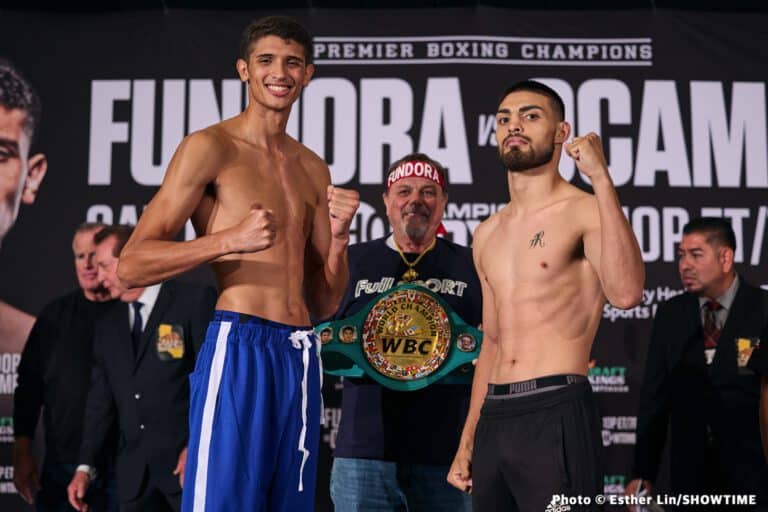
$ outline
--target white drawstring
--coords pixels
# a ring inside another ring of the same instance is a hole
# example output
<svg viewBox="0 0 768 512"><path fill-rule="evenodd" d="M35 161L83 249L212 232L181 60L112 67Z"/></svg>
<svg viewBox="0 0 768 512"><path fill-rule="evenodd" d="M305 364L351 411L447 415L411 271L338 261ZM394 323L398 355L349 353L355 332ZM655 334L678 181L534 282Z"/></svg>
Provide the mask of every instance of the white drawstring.
<svg viewBox="0 0 768 512"><path fill-rule="evenodd" d="M307 387L309 356L309 349L312 343L310 337L313 332L312 330L301 330L292 332L289 337L292 344L293 348L302 350L303 375L301 384L302 394L302 404L301 408L302 416L302 428L300 433L298 450L303 454L300 470L298 491L303 492L303 472L305 464L310 455L309 451L306 447L307 405L308 400Z"/></svg>
<svg viewBox="0 0 768 512"><path fill-rule="evenodd" d="M322 390L323 386L323 368L321 354L321 343L316 343L316 350L318 362L319 375L320 395L320 423L322 426L326 426L326 422L324 412L324 402Z"/></svg>

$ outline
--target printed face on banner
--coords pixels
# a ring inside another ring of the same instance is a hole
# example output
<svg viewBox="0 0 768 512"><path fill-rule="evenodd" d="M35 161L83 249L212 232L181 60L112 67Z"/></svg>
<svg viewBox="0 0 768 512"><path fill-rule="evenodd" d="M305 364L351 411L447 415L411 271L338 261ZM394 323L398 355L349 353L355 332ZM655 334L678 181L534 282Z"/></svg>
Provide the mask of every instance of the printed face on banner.
<svg viewBox="0 0 768 512"><path fill-rule="evenodd" d="M426 233L436 230L442 219L447 201L447 196L439 185L430 179L418 177L411 177L398 180L383 196L386 209L386 213L393 230L397 235L419 240L423 238Z"/></svg>
<svg viewBox="0 0 768 512"><path fill-rule="evenodd" d="M24 128L27 113L19 109L8 109L0 104L0 243L15 221L18 213L20 203L30 204L34 202L38 187L45 173L46 167L45 157L39 153L28 159L30 144L30 136Z"/></svg>
<svg viewBox="0 0 768 512"><path fill-rule="evenodd" d="M563 143L568 132L563 133L567 124L560 121L551 104L550 99L543 95L526 91L519 91L507 95L499 106L496 117L496 138L499 150L499 157L506 170L513 172L520 172L539 167L559 159L560 151L555 152L555 143Z"/></svg>
<svg viewBox="0 0 768 512"><path fill-rule="evenodd" d="M248 62L238 58L237 67L241 80L248 83L249 95L249 100L256 103L266 109L279 111L289 109L299 96L303 88L309 83L314 71L314 66L306 64L306 58L303 47L297 42L270 35L260 38L252 44Z"/></svg>
<svg viewBox="0 0 768 512"><path fill-rule="evenodd" d="M96 248L93 238L98 229L85 231L76 233L73 240L73 249L75 264L75 270L79 285L82 289L92 291L99 288L99 283L98 274L95 262L95 254Z"/></svg>
<svg viewBox="0 0 768 512"><path fill-rule="evenodd" d="M111 236L95 247L95 261L97 269L98 279L100 285L107 289L112 299L119 299L127 290L117 277L117 269L119 258L114 256L114 249L117 243L117 237Z"/></svg>
<svg viewBox="0 0 768 512"><path fill-rule="evenodd" d="M678 254L678 263L680 276L684 286L687 291L708 297L713 299L725 292L725 284L733 267L733 251L724 246L714 246L707 242L707 233L692 233L684 235L679 245Z"/></svg>

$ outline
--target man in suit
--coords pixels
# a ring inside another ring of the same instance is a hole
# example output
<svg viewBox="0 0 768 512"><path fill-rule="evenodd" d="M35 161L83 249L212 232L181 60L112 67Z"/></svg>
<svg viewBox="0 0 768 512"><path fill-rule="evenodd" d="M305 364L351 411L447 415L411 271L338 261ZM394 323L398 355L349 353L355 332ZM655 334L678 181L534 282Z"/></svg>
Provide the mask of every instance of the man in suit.
<svg viewBox="0 0 768 512"><path fill-rule="evenodd" d="M118 257L132 230L126 226L116 226L103 229L96 237L96 260L100 281L118 301L96 325L94 344L94 365L85 413L83 440L80 451L80 464L68 488L69 502L80 512L88 509L82 499L92 478L92 465L100 451L106 449L105 438L110 425L116 421L119 426L119 442L116 469L120 507L123 512L180 510L188 431L189 390L188 377L194 367L196 354L203 340L207 324L211 318L215 300L214 290L172 281L144 288L127 289L116 276Z"/></svg>
<svg viewBox="0 0 768 512"><path fill-rule="evenodd" d="M734 269L735 236L729 222L718 218L696 218L685 226L678 252L680 276L686 291L661 305L656 315L652 332L639 406L634 476L627 488L627 494L653 490L668 429L671 423L671 490L675 493L754 494L761 503L766 499L767 467L762 453L758 414L760 379L747 365L749 357L768 321L768 293L747 283Z"/></svg>

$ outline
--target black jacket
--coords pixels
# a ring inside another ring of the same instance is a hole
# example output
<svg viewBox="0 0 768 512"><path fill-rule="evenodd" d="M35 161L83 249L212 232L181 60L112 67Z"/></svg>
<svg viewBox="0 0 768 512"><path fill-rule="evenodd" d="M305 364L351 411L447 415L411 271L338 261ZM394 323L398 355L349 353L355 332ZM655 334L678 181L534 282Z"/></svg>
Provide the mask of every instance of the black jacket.
<svg viewBox="0 0 768 512"><path fill-rule="evenodd" d="M14 426L15 436L34 437L41 409L43 413L47 460L59 463L76 464L81 442L84 405L89 387L92 362L94 325L116 302L100 302L87 301L82 290L78 289L47 304L38 316L24 348L18 370L18 383L14 396Z"/></svg>
<svg viewBox="0 0 768 512"><path fill-rule="evenodd" d="M760 378L751 369L737 365L737 338L758 338L768 322L768 293L740 279L740 284L720 336L717 351L710 367L706 365L703 344L703 330L698 296L686 292L660 305L654 322L641 392L637 430L634 476L654 481L657 475L663 448L670 427L671 489L675 492L716 491L701 488L702 483L714 480L704 472L715 472L715 480L725 491L759 493L766 483L766 465L762 453L758 417Z"/></svg>
<svg viewBox="0 0 768 512"><path fill-rule="evenodd" d="M128 304L119 302L97 323L94 338L94 366L86 405L83 441L81 446L79 463L92 465L103 448L109 426L116 421L119 425L119 439L116 471L120 501L124 502L133 498L140 492L145 467L149 468L157 485L166 493L179 492L178 477L172 474L180 452L186 445L188 437L189 386L188 376L194 368L196 354L204 339L207 324L211 319L216 297L212 289L171 281L163 284L146 324L136 355L133 349L128 320ZM175 356L161 350L176 336L183 341L177 342Z"/></svg>

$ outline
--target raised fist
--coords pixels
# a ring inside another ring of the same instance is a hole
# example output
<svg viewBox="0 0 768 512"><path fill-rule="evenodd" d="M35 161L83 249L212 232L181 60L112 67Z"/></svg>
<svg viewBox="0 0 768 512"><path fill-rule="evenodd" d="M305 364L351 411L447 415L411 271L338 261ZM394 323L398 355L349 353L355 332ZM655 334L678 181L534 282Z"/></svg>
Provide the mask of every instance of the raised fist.
<svg viewBox="0 0 768 512"><path fill-rule="evenodd" d="M359 193L355 190L340 188L329 185L327 191L327 196L331 226L331 233L334 238L347 238L349 235L349 227L360 202L359 197Z"/></svg>
<svg viewBox="0 0 768 512"><path fill-rule="evenodd" d="M591 178L601 173L607 173L608 171L601 138L596 134L591 132L584 136L576 137L569 143L565 143L565 151L574 160L579 171L589 178Z"/></svg>

